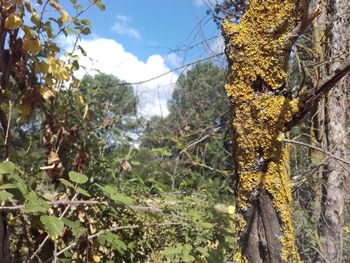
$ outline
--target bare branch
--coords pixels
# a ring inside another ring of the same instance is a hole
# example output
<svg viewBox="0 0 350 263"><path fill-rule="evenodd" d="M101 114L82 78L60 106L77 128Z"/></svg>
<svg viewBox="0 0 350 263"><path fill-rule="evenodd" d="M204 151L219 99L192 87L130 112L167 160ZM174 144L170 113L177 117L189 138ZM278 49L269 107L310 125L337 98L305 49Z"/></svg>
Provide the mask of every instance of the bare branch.
<svg viewBox="0 0 350 263"><path fill-rule="evenodd" d="M293 45L301 35L302 35L309 25L311 25L316 18L321 14L321 11L319 7L317 7L315 11L309 15L309 7L311 2L310 0L306 0L306 2L304 5L304 11L303 16L300 22L294 29L291 33L289 39L290 43Z"/></svg>
<svg viewBox="0 0 350 263"><path fill-rule="evenodd" d="M89 206L98 205L108 205L108 203L107 202L103 202L91 200L56 200L47 202L50 206L67 205L67 206L74 205L91 205ZM163 213L163 210L157 207L141 206L128 205L126 207L132 210L137 211L146 212L159 213ZM17 205L15 206L0 206L0 211L9 211L22 210L24 209L24 205Z"/></svg>
<svg viewBox="0 0 350 263"><path fill-rule="evenodd" d="M334 75L327 80L323 83L310 89L303 95L301 95L300 101L300 105L302 105L300 110L286 126L286 129L289 130L295 126L319 101L323 95L331 90L337 83L340 80L348 73L350 72L350 60L347 60L342 66L335 70Z"/></svg>
<svg viewBox="0 0 350 263"><path fill-rule="evenodd" d="M310 148L311 149L324 153L326 155L327 155L332 158L345 164L350 165L350 161L339 157L321 148L305 143L293 140L288 139L284 139L283 141L289 143L295 144Z"/></svg>
<svg viewBox="0 0 350 263"><path fill-rule="evenodd" d="M94 234L90 235L85 239L80 239L72 243L54 255L56 257L64 253L73 247L81 242L86 240L90 240L102 235L102 234L115 231L127 229L143 228L156 227L160 227L169 226L180 225L181 223L168 222L163 222L163 223L144 225L136 225L118 226L114 227L104 230L102 230ZM44 262L51 262L52 258L51 258Z"/></svg>

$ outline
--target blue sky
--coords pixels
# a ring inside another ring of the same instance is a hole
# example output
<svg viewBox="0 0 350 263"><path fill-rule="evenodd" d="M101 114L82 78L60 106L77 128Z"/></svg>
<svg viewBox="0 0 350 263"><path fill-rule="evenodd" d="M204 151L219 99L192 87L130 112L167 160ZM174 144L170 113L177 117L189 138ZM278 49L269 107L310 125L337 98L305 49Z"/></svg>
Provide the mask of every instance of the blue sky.
<svg viewBox="0 0 350 263"><path fill-rule="evenodd" d="M82 58L81 62L86 69L77 74L81 76L86 73L92 74L96 73L95 69L106 73L115 75L121 79L130 82L137 82L157 76L183 64L204 58L222 50L222 42L220 37L210 40L205 40L211 37L221 35L211 19L205 14L208 8L204 0L103 0L107 10L101 11L96 8L90 9L84 16L92 21L92 34L81 41L81 45L86 49L89 58ZM181 72L174 72L154 81L141 85L134 85L135 92L141 99L140 112L147 116L167 114L167 101L170 97L177 79ZM68 49L72 44L71 39L64 39L61 44ZM204 42L193 48L188 47ZM68 4L68 0L64 0L62 4Z"/></svg>
<svg viewBox="0 0 350 263"><path fill-rule="evenodd" d="M148 56L156 52L166 55L169 50L175 49L184 45L191 45L195 34L198 29L197 25L206 15L207 6L200 0L103 0L106 6L106 10L101 12L95 8L89 11L87 15L93 23L93 33L99 36L116 39L120 43L130 52L136 55L142 60L146 60ZM213 22L209 21L203 28L206 34L218 33Z"/></svg>

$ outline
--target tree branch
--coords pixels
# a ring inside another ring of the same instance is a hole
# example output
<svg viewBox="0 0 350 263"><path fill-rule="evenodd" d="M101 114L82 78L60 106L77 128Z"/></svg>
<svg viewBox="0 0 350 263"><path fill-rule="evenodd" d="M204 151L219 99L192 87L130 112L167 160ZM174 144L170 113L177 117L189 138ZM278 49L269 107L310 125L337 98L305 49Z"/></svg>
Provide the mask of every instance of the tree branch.
<svg viewBox="0 0 350 263"><path fill-rule="evenodd" d="M287 139L282 140L285 142L294 144L299 145L310 148L311 149L321 152L330 157L345 164L350 165L350 161L339 157L321 148L314 146L301 142L293 140Z"/></svg>
<svg viewBox="0 0 350 263"><path fill-rule="evenodd" d="M302 18L298 25L297 25L291 33L289 37L289 40L292 45L296 42L301 35L302 35L309 25L311 25L316 18L321 14L321 11L318 6L315 11L309 15L309 9L311 1L309 0L304 0L306 1L304 4L304 10Z"/></svg>
<svg viewBox="0 0 350 263"><path fill-rule="evenodd" d="M334 75L327 80L323 83L308 90L306 94L302 94L300 100L301 109L299 111L286 126L287 131L294 127L319 101L323 95L331 90L346 74L350 72L350 59L341 66L335 70Z"/></svg>
<svg viewBox="0 0 350 263"><path fill-rule="evenodd" d="M72 205L102 205L100 204L108 205L108 203L107 202L103 202L91 200L56 200L52 201L47 202L50 206L67 205L67 206ZM160 208L156 207L141 206L127 205L126 207L132 210L137 211L147 212L156 213L161 213L165 212ZM24 209L24 205L17 205L15 206L0 206L0 211L9 211L22 210Z"/></svg>
<svg viewBox="0 0 350 263"><path fill-rule="evenodd" d="M75 241L54 255L56 257L64 253L74 246L86 240L90 240L99 236L107 232L111 232L119 230L130 229L140 228L157 227L167 226L180 225L181 223L168 222L163 222L163 223L144 225L135 225L119 226L113 227L108 229L102 230L94 234L90 235L85 239L79 239L76 241ZM52 258L51 258L48 260L44 262L51 262Z"/></svg>

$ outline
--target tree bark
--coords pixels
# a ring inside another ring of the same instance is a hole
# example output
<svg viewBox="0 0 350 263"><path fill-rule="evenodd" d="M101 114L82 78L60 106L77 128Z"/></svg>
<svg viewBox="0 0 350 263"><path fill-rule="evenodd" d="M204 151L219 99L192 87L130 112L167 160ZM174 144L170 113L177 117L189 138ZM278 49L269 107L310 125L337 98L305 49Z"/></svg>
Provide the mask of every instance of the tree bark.
<svg viewBox="0 0 350 263"><path fill-rule="evenodd" d="M288 167L288 149L283 143L287 125L299 109L298 100L292 98L286 89L286 82L288 62L291 48L298 36L307 26L308 18L305 14L307 7L307 1L277 0L265 1L251 0L243 17L237 26L225 20L222 26L223 35L225 40L226 54L229 63L230 83L225 87L233 107L233 120L232 124L235 136L235 159L239 181L236 196L237 210L239 214L238 231L241 249L234 257L236 262L300 262L299 256L295 244L293 227L291 221L290 211L292 198Z"/></svg>
<svg viewBox="0 0 350 263"><path fill-rule="evenodd" d="M348 178L349 176L348 171L340 163L333 159L328 159L323 169L323 175L325 182L322 193L321 208L321 214L319 220L319 234L323 241L320 250L322 255L318 255L318 260L326 262L343 262L343 231L345 202L349 186ZM350 77L343 77L332 90L325 95L323 104L319 104L319 111L324 113L323 119L325 136L322 137L322 144L330 152L342 158L348 158L350 153L347 147L348 143L347 124L347 111L349 107L346 91L349 87L350 81ZM327 18L327 26L325 32L325 46L324 55L330 63L323 68L326 73L326 77L332 74L342 61L348 58L349 46L348 46L350 34L349 25L349 4L347 0L327 0L326 9L322 10Z"/></svg>
<svg viewBox="0 0 350 263"><path fill-rule="evenodd" d="M10 261L9 246L8 241L9 236L8 235L8 229L6 212L0 212L0 262L9 263Z"/></svg>

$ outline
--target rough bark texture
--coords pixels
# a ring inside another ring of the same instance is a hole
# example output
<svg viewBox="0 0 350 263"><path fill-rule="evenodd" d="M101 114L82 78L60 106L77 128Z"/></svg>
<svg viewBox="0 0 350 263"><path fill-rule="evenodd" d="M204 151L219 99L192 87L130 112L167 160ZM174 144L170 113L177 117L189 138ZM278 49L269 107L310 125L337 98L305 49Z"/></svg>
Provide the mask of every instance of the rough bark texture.
<svg viewBox="0 0 350 263"><path fill-rule="evenodd" d="M282 142L285 135L286 126L299 110L298 101L290 97L286 91L286 84L287 68L291 47L300 32L305 28L306 24L300 24L304 15L306 1L278 0L261 1L257 0L251 0L245 14L237 26L225 20L222 27L230 73L230 84L226 86L227 93L231 100L233 108L233 127L235 135L235 159L239 180L236 196L237 210L241 216L238 225L238 233L240 237L241 251L235 255L235 262L299 262L300 260L295 246L294 235L290 214L291 200L291 189L288 170L288 150Z"/></svg>
<svg viewBox="0 0 350 263"><path fill-rule="evenodd" d="M6 213L5 212L1 212L0 215L0 262L2 262L6 263L10 262L10 257L8 249L9 249L8 244L8 230Z"/></svg>
<svg viewBox="0 0 350 263"><path fill-rule="evenodd" d="M347 177L349 177L348 171L338 162L332 159L328 159L323 174L325 181L322 198L321 209L321 214L319 220L319 230L320 236L324 241L320 249L322 256L317 257L320 261L331 262L343 262L343 242L342 231L344 220L344 208L348 187ZM325 95L324 103L319 104L319 112L323 114L320 119L324 121L323 125L321 129L325 134L321 137L323 146L330 152L342 158L349 158L349 152L347 148L348 140L346 121L349 107L345 90L349 89L350 77L345 77L337 83L337 84L329 93ZM350 35L349 12L349 4L348 0L329 0L320 2L326 2L326 8L322 10L327 18L327 26L325 32L325 57L331 62L323 69L327 76L331 75L348 56L349 48L348 43Z"/></svg>

